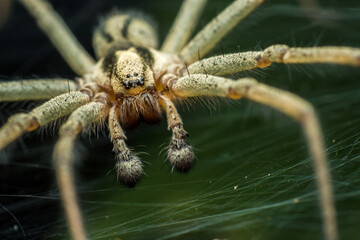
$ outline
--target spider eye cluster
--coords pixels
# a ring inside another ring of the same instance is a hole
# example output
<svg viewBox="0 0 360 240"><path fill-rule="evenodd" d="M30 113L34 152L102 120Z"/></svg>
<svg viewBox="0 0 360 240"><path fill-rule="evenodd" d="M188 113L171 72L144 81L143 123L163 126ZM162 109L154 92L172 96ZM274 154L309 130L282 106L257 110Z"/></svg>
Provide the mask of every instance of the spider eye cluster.
<svg viewBox="0 0 360 240"><path fill-rule="evenodd" d="M122 82L124 87L127 89L139 87L144 85L145 78L143 76L139 76L139 74L137 73L132 74L134 75L128 74L126 75L126 79Z"/></svg>

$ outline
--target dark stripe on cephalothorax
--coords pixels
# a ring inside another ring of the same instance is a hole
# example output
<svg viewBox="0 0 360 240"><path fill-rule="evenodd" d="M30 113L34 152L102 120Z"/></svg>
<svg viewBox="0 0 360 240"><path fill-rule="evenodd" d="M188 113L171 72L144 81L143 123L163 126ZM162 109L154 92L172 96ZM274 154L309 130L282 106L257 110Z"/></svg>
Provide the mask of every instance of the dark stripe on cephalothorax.
<svg viewBox="0 0 360 240"><path fill-rule="evenodd" d="M111 76L112 73L115 66L117 62L118 56L117 58L116 52L113 52L109 54L103 59L101 67L103 71L107 76Z"/></svg>
<svg viewBox="0 0 360 240"><path fill-rule="evenodd" d="M139 47L135 47L136 51L141 58L145 65L150 66L148 67L153 68L154 62L154 58L152 54L148 48Z"/></svg>
<svg viewBox="0 0 360 240"><path fill-rule="evenodd" d="M126 39L128 38L128 32L129 26L132 20L132 17L129 16L125 21L123 25L123 27L121 31L122 36Z"/></svg>
<svg viewBox="0 0 360 240"><path fill-rule="evenodd" d="M105 28L105 24L101 24L98 28L100 33L103 37L108 43L112 42L114 40L112 36L107 32Z"/></svg>

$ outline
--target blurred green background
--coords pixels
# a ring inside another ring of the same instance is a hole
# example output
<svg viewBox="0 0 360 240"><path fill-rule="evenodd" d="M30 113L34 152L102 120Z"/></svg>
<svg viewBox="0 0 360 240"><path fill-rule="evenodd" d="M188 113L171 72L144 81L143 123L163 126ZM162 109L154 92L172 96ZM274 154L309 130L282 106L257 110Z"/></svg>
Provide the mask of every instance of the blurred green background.
<svg viewBox="0 0 360 240"><path fill-rule="evenodd" d="M178 107L197 158L194 168L187 174L173 172L166 161L166 150L171 134L167 129L166 121L154 126L144 125L127 132L128 143L141 157L144 162L146 174L135 189L127 189L117 183L113 166L115 162L107 132L81 137L76 146L77 161L76 166L77 188L89 238L94 239L322 239L322 225L313 170L300 126L287 117L269 108L246 100L234 101L216 99L191 101ZM360 68L329 65L288 65L274 64L267 69L245 72L231 77L235 78L250 76L270 85L293 92L313 103L318 113L323 128L335 189L341 239L360 239L360 104ZM52 149L57 137L56 126L35 133L27 134L0 154L0 204L7 208L13 216L0 207L0 239L24 239L21 229L14 217L18 220L25 231L27 239L69 239L55 180L51 159ZM360 46L360 4L357 0L307 1L290 1L268 0L234 29L209 55L263 49L272 44L285 44L302 47L329 45ZM0 75L3 80L37 77L76 77L18 2L14 2L11 18L0 32ZM164 39L182 1L90 1L80 0L74 1L50 1L92 55L91 36L98 17L105 14L115 6L121 9L139 9L150 15L158 24L160 39ZM198 31L233 1L227 0L210 0L198 25ZM0 105L2 123L13 113L30 109L40 103L29 102L25 104L7 103ZM305 2L316 2L318 7L309 7Z"/></svg>

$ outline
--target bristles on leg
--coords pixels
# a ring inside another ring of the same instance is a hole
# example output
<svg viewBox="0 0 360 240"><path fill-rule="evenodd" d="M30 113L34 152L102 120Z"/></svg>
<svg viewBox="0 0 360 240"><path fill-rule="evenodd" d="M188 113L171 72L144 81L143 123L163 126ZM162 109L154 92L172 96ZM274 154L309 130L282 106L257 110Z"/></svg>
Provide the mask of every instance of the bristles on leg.
<svg viewBox="0 0 360 240"><path fill-rule="evenodd" d="M186 172L191 169L194 163L194 154L191 146L188 145L186 141L186 137L188 136L187 132L181 127L176 125L173 129L173 135L172 139L170 143L170 147L168 153L168 159L172 166L176 169L182 172Z"/></svg>
<svg viewBox="0 0 360 240"><path fill-rule="evenodd" d="M114 149L116 156L117 161L115 165L115 168L117 172L117 177L118 181L122 183L128 187L134 187L139 180L143 172L142 163L140 159L133 153L128 149L125 143L122 139L115 140L116 144L114 144Z"/></svg>

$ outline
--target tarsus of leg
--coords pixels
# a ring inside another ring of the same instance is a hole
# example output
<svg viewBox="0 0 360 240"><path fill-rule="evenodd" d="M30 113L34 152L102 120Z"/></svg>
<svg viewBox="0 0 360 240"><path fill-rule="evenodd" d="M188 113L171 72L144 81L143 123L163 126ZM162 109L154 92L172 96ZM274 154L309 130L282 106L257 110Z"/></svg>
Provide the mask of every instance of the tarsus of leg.
<svg viewBox="0 0 360 240"><path fill-rule="evenodd" d="M183 124L179 114L178 113L175 106L169 98L163 95L160 95L159 102L166 112L169 129L171 129L172 133L172 138L170 142L170 146L168 152L167 157L172 166L178 170L183 172L187 171L191 168L194 163L194 153L191 146L187 145L187 140L188 134L183 127Z"/></svg>
<svg viewBox="0 0 360 240"><path fill-rule="evenodd" d="M53 159L60 191L68 222L72 237L76 240L85 240L86 236L82 218L78 202L77 200L73 174L74 150L74 143L77 136L83 128L87 127L92 122L105 118L107 114L107 108L105 104L101 102L90 102L85 105L80 107L70 115L69 119L61 126L59 133L60 137L54 148Z"/></svg>
<svg viewBox="0 0 360 240"><path fill-rule="evenodd" d="M179 12L162 46L161 51L171 53L178 53L182 49L189 39L195 28L197 24L203 10L208 0L184 0Z"/></svg>
<svg viewBox="0 0 360 240"><path fill-rule="evenodd" d="M297 48L291 48L286 45L273 45L262 51L253 51L230 54L222 55L203 59L192 64L187 68L190 74L204 73L212 75L222 76L256 68L261 68L268 67L272 62L288 64L304 64L323 63L338 64L356 66L360 66L360 49L357 48L347 47L325 46L321 47Z"/></svg>
<svg viewBox="0 0 360 240"><path fill-rule="evenodd" d="M216 17L202 30L181 50L180 54L188 64L190 64L201 58L212 49L213 49L218 42L234 27L260 4L264 0L236 0L224 10Z"/></svg>
<svg viewBox="0 0 360 240"><path fill-rule="evenodd" d="M0 82L0 102L5 101L12 101L35 100L47 100L57 96L68 92L72 92L76 90L76 86L74 80L64 79L31 79L27 80L20 80L12 81Z"/></svg>
<svg viewBox="0 0 360 240"><path fill-rule="evenodd" d="M301 124L304 130L305 136L307 140L310 154L313 160L314 169L316 176L317 185L320 196L320 203L322 211L324 233L327 240L334 240L338 239L336 212L331 181L331 177L327 160L325 154L323 138L316 114L311 104L303 99L291 93L259 83L255 80L250 78L242 79L235 81L225 78L199 74L195 74L178 79L172 83L170 90L176 95L180 97L211 96L217 96L237 99L244 97L256 102L267 105L280 111L289 116Z"/></svg>
<svg viewBox="0 0 360 240"><path fill-rule="evenodd" d="M61 117L66 116L79 107L90 101L89 95L79 92L71 92L69 93L63 94L50 100L29 112L30 113L22 113L16 114L9 118L7 122L0 130L0 150L19 137L26 131L32 131L36 129L40 126L42 126Z"/></svg>
<svg viewBox="0 0 360 240"><path fill-rule="evenodd" d="M73 70L73 71L81 76L87 73L92 72L95 64L93 59L80 44L72 33L66 25L61 17L56 13L52 7L47 1L41 0L19 0L27 9L35 19L38 25L47 36L65 60Z"/></svg>

